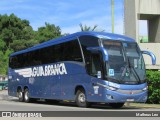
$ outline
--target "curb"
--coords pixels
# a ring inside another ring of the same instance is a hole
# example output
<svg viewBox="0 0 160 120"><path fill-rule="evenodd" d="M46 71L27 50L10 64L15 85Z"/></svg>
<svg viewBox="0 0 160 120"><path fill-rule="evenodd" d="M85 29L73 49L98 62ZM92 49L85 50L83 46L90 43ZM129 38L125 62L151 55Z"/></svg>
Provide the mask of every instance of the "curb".
<svg viewBox="0 0 160 120"><path fill-rule="evenodd" d="M132 107L145 108L155 108L160 109L160 105L159 104L155 105L157 104L148 104L134 103L126 103L125 106L128 107Z"/></svg>

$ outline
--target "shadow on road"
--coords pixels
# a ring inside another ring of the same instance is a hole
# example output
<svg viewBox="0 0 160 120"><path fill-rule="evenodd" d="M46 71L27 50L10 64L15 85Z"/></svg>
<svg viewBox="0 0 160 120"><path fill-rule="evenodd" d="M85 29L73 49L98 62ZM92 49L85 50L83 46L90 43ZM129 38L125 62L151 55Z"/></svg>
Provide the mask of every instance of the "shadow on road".
<svg viewBox="0 0 160 120"><path fill-rule="evenodd" d="M45 100L43 99L41 100L36 100L35 102L35 99L32 103L36 104L47 105L61 106L70 107L77 107L75 103L76 102L67 102L61 101L57 103L51 102L45 102ZM18 99L19 98L8 96L8 95L7 91L1 91L0 94L0 100L14 102L19 102ZM115 110L117 109L114 109L108 105L106 104L98 104L94 103L90 108L99 109L106 109L113 110L111 109ZM143 109L139 107L127 106L124 105L122 108L119 109L125 109L123 110L128 109Z"/></svg>
<svg viewBox="0 0 160 120"><path fill-rule="evenodd" d="M35 101L29 102L34 104L49 105L59 106L72 107L77 107L76 103L74 102L67 102L61 101L57 103L47 102L44 100L39 100ZM99 104L95 103L93 104L88 108L100 109L104 109L115 110L117 109L114 109L108 105L106 104ZM121 108L119 109L125 109L123 110L128 109L142 109L137 107L125 106L125 105ZM9 101L15 102L19 102L18 99L10 99ZM26 102L25 104L27 104Z"/></svg>

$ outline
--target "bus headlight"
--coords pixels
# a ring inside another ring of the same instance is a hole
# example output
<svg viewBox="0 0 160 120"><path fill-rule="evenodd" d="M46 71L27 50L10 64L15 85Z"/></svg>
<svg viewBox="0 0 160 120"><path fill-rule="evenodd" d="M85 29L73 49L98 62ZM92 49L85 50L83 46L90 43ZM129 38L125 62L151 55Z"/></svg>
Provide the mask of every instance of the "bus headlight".
<svg viewBox="0 0 160 120"><path fill-rule="evenodd" d="M145 91L148 90L148 86L146 86L146 87L141 90Z"/></svg>
<svg viewBox="0 0 160 120"><path fill-rule="evenodd" d="M146 96L142 99L146 101L148 97Z"/></svg>
<svg viewBox="0 0 160 120"><path fill-rule="evenodd" d="M97 83L97 85L101 86L107 89L113 91L115 91L119 88L111 87L113 86L104 85L100 83Z"/></svg>
<svg viewBox="0 0 160 120"><path fill-rule="evenodd" d="M118 90L117 89L117 88L109 86L108 85L108 89L114 91Z"/></svg>

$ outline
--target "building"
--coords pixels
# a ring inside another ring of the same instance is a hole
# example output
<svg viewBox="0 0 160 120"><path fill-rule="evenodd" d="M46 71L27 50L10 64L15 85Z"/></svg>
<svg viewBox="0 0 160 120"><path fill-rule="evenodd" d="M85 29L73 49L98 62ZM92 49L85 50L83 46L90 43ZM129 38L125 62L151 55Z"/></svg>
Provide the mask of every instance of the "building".
<svg viewBox="0 0 160 120"><path fill-rule="evenodd" d="M0 75L0 82L7 81L8 81L8 77L3 75Z"/></svg>
<svg viewBox="0 0 160 120"><path fill-rule="evenodd" d="M145 55L144 56L147 69L160 69L160 0L124 0L124 23L125 35L133 38L136 39L137 42L142 50L147 50L152 52L156 55L157 61L156 60L157 64L155 66L151 65L151 60L149 56ZM148 37L147 35L148 41L144 43L140 43L142 42L144 42L139 39L139 20L147 20L148 30Z"/></svg>

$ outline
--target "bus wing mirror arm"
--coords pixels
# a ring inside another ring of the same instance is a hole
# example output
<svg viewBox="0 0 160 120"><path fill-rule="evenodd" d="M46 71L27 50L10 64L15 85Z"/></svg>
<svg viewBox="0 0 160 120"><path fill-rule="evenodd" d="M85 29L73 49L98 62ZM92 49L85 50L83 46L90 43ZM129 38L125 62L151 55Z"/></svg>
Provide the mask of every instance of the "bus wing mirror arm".
<svg viewBox="0 0 160 120"><path fill-rule="evenodd" d="M146 54L150 56L152 60L152 65L155 65L156 63L156 57L152 52L146 51L142 51L142 54Z"/></svg>
<svg viewBox="0 0 160 120"><path fill-rule="evenodd" d="M87 47L87 51L88 50L92 52L95 52L100 51L101 52L103 56L103 60L106 61L108 61L108 53L106 49L102 47Z"/></svg>

